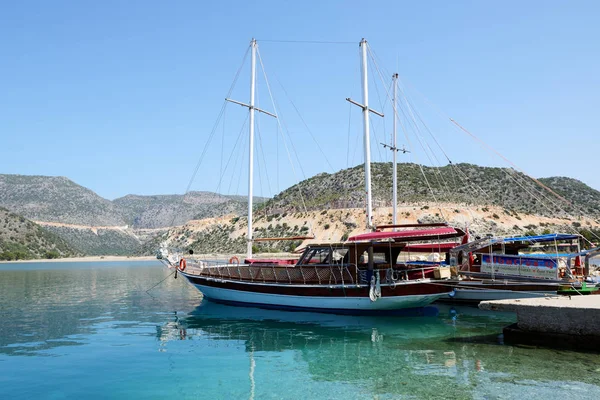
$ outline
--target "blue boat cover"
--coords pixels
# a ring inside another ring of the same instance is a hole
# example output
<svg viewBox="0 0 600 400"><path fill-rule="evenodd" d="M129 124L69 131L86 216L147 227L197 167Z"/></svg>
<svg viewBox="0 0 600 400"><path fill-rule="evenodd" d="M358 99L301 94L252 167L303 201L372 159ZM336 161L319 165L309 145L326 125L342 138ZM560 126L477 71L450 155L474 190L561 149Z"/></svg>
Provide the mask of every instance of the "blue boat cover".
<svg viewBox="0 0 600 400"><path fill-rule="evenodd" d="M541 242L545 242L557 240L567 240L576 239L580 237L580 235L572 234L564 234L558 233L556 234L549 234L534 236L526 236L506 238L495 239L494 242L518 242L522 241L527 242L532 242L536 243Z"/></svg>

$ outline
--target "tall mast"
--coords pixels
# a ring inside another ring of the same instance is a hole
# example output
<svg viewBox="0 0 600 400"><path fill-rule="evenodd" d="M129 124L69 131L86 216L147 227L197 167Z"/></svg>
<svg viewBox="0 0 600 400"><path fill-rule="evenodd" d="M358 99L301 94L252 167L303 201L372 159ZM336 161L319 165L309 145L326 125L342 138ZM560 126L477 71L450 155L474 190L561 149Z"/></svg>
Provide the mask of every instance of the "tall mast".
<svg viewBox="0 0 600 400"><path fill-rule="evenodd" d="M366 224L368 229L373 228L372 207L371 178L370 161L371 161L370 150L369 117L369 112L372 112L382 117L385 115L369 108L368 103L368 82L367 59L367 41L363 38L360 43L360 45L362 52L361 62L362 80L362 88L363 100L362 104L354 101L348 98L346 100L362 108L363 112L364 142L364 148L365 190L367 199L366 210Z"/></svg>
<svg viewBox="0 0 600 400"><path fill-rule="evenodd" d="M371 160L370 153L369 113L368 94L368 82L367 59L367 41L363 38L360 44L362 52L362 61L361 65L362 75L363 114L364 142L364 157L365 179L365 189L367 198L366 211L367 220L366 222L367 228L372 228L372 204L371 181L371 173L370 164Z"/></svg>
<svg viewBox="0 0 600 400"><path fill-rule="evenodd" d="M254 144L254 114L256 74L256 54L257 44L255 39L253 38L251 42L251 85L250 92L249 115L249 165L248 188L248 214L247 219L248 223L247 238L247 258L252 258L253 220L253 166Z"/></svg>
<svg viewBox="0 0 600 400"><path fill-rule="evenodd" d="M397 223L397 150L396 152L397 146L397 86L398 72L392 75L393 81L393 109L394 113L393 118L393 136L392 140L393 152L393 198L393 224L396 225Z"/></svg>
<svg viewBox="0 0 600 400"><path fill-rule="evenodd" d="M254 124L255 110L276 118L278 117L274 114L261 109L255 106L256 67L256 63L257 43L255 39L251 39L251 78L250 99L250 103L248 104L227 98L224 100L249 108L249 161L248 184L248 220L247 243L247 258L251 258L252 256L253 229L252 225L253 219L253 167L254 145Z"/></svg>

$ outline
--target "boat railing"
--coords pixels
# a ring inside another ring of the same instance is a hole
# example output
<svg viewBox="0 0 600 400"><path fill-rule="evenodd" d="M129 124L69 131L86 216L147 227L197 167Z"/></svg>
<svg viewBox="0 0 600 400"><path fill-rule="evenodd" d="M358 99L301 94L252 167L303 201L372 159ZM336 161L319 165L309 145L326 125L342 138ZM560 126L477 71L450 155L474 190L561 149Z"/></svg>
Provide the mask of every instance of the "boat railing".
<svg viewBox="0 0 600 400"><path fill-rule="evenodd" d="M197 261L188 263L185 273L195 276L212 277L210 278L255 282L289 284L306 284L353 285L357 284L358 269L355 264L315 264L298 266L276 265L255 265Z"/></svg>

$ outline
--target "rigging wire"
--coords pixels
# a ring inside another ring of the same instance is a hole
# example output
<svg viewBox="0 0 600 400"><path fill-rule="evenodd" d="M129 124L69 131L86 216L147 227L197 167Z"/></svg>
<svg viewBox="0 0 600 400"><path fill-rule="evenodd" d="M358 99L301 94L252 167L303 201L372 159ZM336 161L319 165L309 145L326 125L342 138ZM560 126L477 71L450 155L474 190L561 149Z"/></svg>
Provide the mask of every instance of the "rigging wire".
<svg viewBox="0 0 600 400"><path fill-rule="evenodd" d="M455 125L461 130L469 135L473 138L478 141L490 150L500 157L515 169L519 171L525 173L520 168L513 163L492 147L467 130L459 124L453 118L449 118L451 122ZM570 205L572 205L572 203L551 189L535 178L528 175L531 179L543 188L553 194L559 199L565 202Z"/></svg>
<svg viewBox="0 0 600 400"><path fill-rule="evenodd" d="M412 110L431 137L448 162L453 179L456 174L463 185L469 186L479 192L483 197L487 199L489 203L493 203L492 199L483 188L476 184L455 164L454 164L429 127L424 121L416 108L412 104L411 106ZM467 210L471 216L472 220L476 218L469 207ZM408 100L405 90L401 88L401 93L403 94L404 98ZM403 86L404 86L400 77L398 79ZM455 181L453 187L457 188L457 186ZM434 154L435 154L432 149L429 150ZM435 157L438 162L440 161Z"/></svg>
<svg viewBox="0 0 600 400"><path fill-rule="evenodd" d="M260 150L260 156L262 154L263 164L265 171L264 171L267 183L267 187L270 194L272 193L270 181L267 166L266 159L264 155L264 150L262 144L262 140L260 128L260 112L256 119L257 137L258 146ZM261 197L266 197L263 195L262 178L262 172L260 168L260 157L257 157L257 164L259 168L259 183L261 187ZM260 103L258 97L258 89L257 92L257 103L260 109Z"/></svg>
<svg viewBox="0 0 600 400"><path fill-rule="evenodd" d="M442 190L445 187L449 197L451 192L443 178L440 179L441 174L439 170L441 164L435 153L421 135L418 125L413 113L413 108L410 103L408 98L402 89L402 87L400 92L405 101L407 109L411 117L409 121L411 121L415 130L415 134L426 156L434 167L433 174ZM377 62L375 53L370 49L369 53L370 53L373 63L376 67L376 69L382 82L384 81L381 71ZM387 94L387 98L391 100L390 92L388 89ZM405 114L404 110L402 109L403 114ZM393 118L397 118L395 114ZM427 150L427 149L429 149L429 154ZM435 159L435 162L432 160Z"/></svg>
<svg viewBox="0 0 600 400"><path fill-rule="evenodd" d="M445 221L447 220L441 207L441 202L437 198L433 189L424 171L423 167L419 161L418 163L419 167L429 190L440 212L440 214ZM414 125L416 130L415 134L427 158L429 158L430 162L434 164L424 146L418 133L418 126ZM369 50L371 57L376 68L382 80L383 78L381 72L373 54L372 50ZM407 141L409 140L408 137L407 132L404 128L404 124L401 123L401 125L405 134ZM414 156L418 159L418 155L415 154ZM389 92L386 96L390 97ZM396 116L393 117L396 118Z"/></svg>
<svg viewBox="0 0 600 400"><path fill-rule="evenodd" d="M414 91L444 120L451 122L454 128L468 135L482 146L485 150L490 152L499 157L507 163L512 166L512 171L519 172L523 175L511 174L509 176L519 187L523 188L523 182L528 182L524 179L526 177L539 187L553 195L558 199L572 207L582 215L582 208L561 196L546 185L526 173L512 162L491 146L463 127L453 119L444 114L444 113L417 90L413 88ZM565 215L569 215L569 213L544 193L540 191L530 188L535 191L525 190L533 199L538 201L542 206L552 213L554 212L540 197L547 201ZM434 140L451 164L454 165L433 135ZM580 232L572 226L568 226L568 229L580 234ZM592 236L600 240L600 237L589 229ZM460 171L455 165L455 171ZM464 173L463 177L468 178ZM483 189L479 189L484 193Z"/></svg>
<svg viewBox="0 0 600 400"><path fill-rule="evenodd" d="M571 206L575 206L573 203L561 196L538 180L532 177L512 162L491 146L463 127L457 122L453 118L449 117L417 90L413 88L414 91L444 120L449 120L457 128L464 133L468 134L472 138L478 142L487 150L492 152L509 164L516 170L519 171L536 182L540 186L554 195L558 198Z"/></svg>
<svg viewBox="0 0 600 400"><path fill-rule="evenodd" d="M186 188L184 195L183 195L175 213L174 214L170 226L174 226L173 225L178 214L184 201L185 197L189 192L190 188L193 183L203 160L206 154L208 148L216 132L219 123L221 119L225 112L227 106L227 102L228 101L224 100L216 121L212 129L206 142L200 157L197 163L193 173ZM250 50L250 46L249 45L243 58L242 62L236 73L233 81L230 87L226 97L229 97L233 90L238 79L246 59L248 55Z"/></svg>
<svg viewBox="0 0 600 400"><path fill-rule="evenodd" d="M451 122L464 132L479 142L489 150L490 150L511 165L513 169L525 175L532 181L555 196L559 199L571 206L581 213L583 212L580 207L564 198L535 178L527 174L521 170L513 163L492 147L464 128L453 119L449 118ZM567 215L569 214L559 205L542 194L539 194L542 196L561 211ZM538 195L537 199L533 194L533 198L538 200L541 204L551 212L553 212L553 210L540 200ZM588 230L595 238L600 240L600 237L592 231ZM573 226L569 225L569 228L580 234L580 232ZM589 242L586 238L585 240Z"/></svg>
<svg viewBox="0 0 600 400"><path fill-rule="evenodd" d="M259 193L262 198L263 194L262 172L260 160L260 151L259 154L256 154L255 163L258 170L259 189ZM257 114L255 121L256 132L255 143L255 148L257 144L260 150L262 150L261 141L259 120L260 116ZM258 100L258 94L256 103L258 108L260 108L260 103Z"/></svg>
<svg viewBox="0 0 600 400"><path fill-rule="evenodd" d="M436 154L421 133L421 131L415 118L415 114L446 157L449 163L451 162L435 137L431 132L429 128L424 122L404 90L400 86L400 91L406 102L408 111L411 117L410 119L415 129L416 133L415 133L424 152L431 163L434 167L432 172L441 189L446 191L449 200L452 198L452 192L441 172L441 163ZM383 78L377 62L379 58L375 52L370 48L370 53L374 63L377 67L377 72L383 82ZM406 118L406 114L403 109L401 109L402 112ZM389 90L388 92L387 97L390 98Z"/></svg>
<svg viewBox="0 0 600 400"><path fill-rule="evenodd" d="M409 99L401 88L401 93L406 105L408 111L410 116L410 120L415 128L417 137L422 147L425 154L434 167L433 168L433 174L442 190L445 188L449 198L451 198L451 191L442 175L440 171L441 164L435 153L421 133L421 129L419 128L418 123L415 117L415 111ZM434 160L435 158L435 163L429 155L430 153ZM424 142L427 149L423 146Z"/></svg>
<svg viewBox="0 0 600 400"><path fill-rule="evenodd" d="M462 171L458 170L456 165L452 163L452 161L433 133L429 127L425 122L416 108L412 104L411 106L413 111L416 116L442 153L448 162L453 179L455 172L464 184L465 181L461 178ZM463 175L467 180L468 184L480 191L485 197L491 200L484 190L474 183L463 173ZM401 89L406 99L409 99L405 91ZM432 149L430 149L437 161L440 163ZM456 187L456 182L454 182L454 187Z"/></svg>
<svg viewBox="0 0 600 400"><path fill-rule="evenodd" d="M310 44L345 44L343 45L350 44L356 44L356 42L344 41L330 41L308 40L288 40L266 39L256 39L258 43L259 42L283 43L287 43Z"/></svg>
<svg viewBox="0 0 600 400"><path fill-rule="evenodd" d="M245 138L243 134L247 123L249 119L249 114L247 114L243 124L239 132L233 148L230 154L224 169L221 174L219 178L218 191L220 188L224 177L227 171L231 161L233 158L235 161L232 169L232 173L227 192L231 194L231 185L234 178L235 171L237 170L237 164L239 160L243 157L242 145ZM238 153L242 153L242 157L235 153L237 148ZM238 148L238 143L240 145ZM239 141L242 140L242 142Z"/></svg>
<svg viewBox="0 0 600 400"><path fill-rule="evenodd" d="M243 165L248 161L247 156L249 158L248 152L242 150L246 148L246 144L247 142L249 146L249 137L246 135L242 135L242 146L240 147L241 157L237 157L240 159L240 164ZM241 172L236 175L238 179L236 188L235 193L240 196L240 187L242 176ZM232 182L233 180L233 175L232 177ZM235 170L232 172L235 173Z"/></svg>
<svg viewBox="0 0 600 400"><path fill-rule="evenodd" d="M274 74L277 81L299 117L304 126L307 130L318 149L324 158L331 171L334 172L335 170L329 160L326 154L323 150L313 133L304 119L296 105L291 98L283 85L277 77L278 76Z"/></svg>
<svg viewBox="0 0 600 400"><path fill-rule="evenodd" d="M257 50L258 57L265 79L266 85L275 114L279 116L276 120L280 128L279 131L282 135L282 140L288 156L295 179L298 180L294 164L292 160L291 155L281 128L281 124L280 115L277 110L278 110L274 100L270 86L263 63L262 58ZM301 190L300 185L295 185L297 186L301 202L305 212L308 212L307 209L305 200ZM295 152L291 138L290 139L290 143ZM310 228L312 232L312 224L309 222ZM300 167L301 169L301 162Z"/></svg>
<svg viewBox="0 0 600 400"><path fill-rule="evenodd" d="M525 178L516 174L512 174L508 176L520 187L533 197L534 199L539 201L547 209L552 212L552 211L548 205L543 203L539 197L542 197L550 202L554 205L558 207L560 211L566 212L562 208L542 193L534 190L534 192L538 194L538 197L524 186L525 182L519 182L518 179L525 179ZM414 110L418 118L427 131L433 139L437 146L439 147L451 166L454 168L457 173L462 171L455 166L450 159L429 128L422 119L416 110ZM464 131L477 140L490 150L491 150L516 169L519 170L519 168L486 143L482 141L474 135L469 132L452 119L448 118L453 124L457 125L460 129ZM540 186L553 194L570 205L576 206L553 191L545 185L536 179L525 174L521 171L523 175L528 177ZM437 159L434 152L428 145L429 148L435 158ZM591 234L600 239L594 232L590 231ZM371 50L372 57L377 57ZM411 109L415 108L409 106L409 112L410 110L412 115ZM405 95L405 99L408 103L408 99ZM481 193L485 193L480 187ZM438 172L441 177L441 173L438 169ZM459 180L461 177L460 172L459 175ZM463 174L464 177L468 177ZM529 189L534 189L530 187ZM487 195L485 197L489 198Z"/></svg>
<svg viewBox="0 0 600 400"><path fill-rule="evenodd" d="M386 141L385 136L385 118L381 118L383 127L383 140L379 140L375 126L376 124L372 122L371 124L375 141L379 143ZM377 81L373 81L374 85L381 112L384 113L385 105L381 100L381 97L378 86ZM381 150L379 145L376 145L378 151L379 159L384 162L385 158L381 154ZM385 102L387 105L387 96ZM369 47L366 48L369 49Z"/></svg>
<svg viewBox="0 0 600 400"><path fill-rule="evenodd" d="M355 159L356 161L357 156L356 154L360 145L360 143L359 145L361 135L359 130L357 130L356 133L356 140L352 157L351 161L353 166L357 165ZM360 79L361 73L360 69L361 55L361 51L357 49L356 56L357 54L357 59L355 71L356 76ZM350 102L349 106L352 107L352 105ZM350 167L350 165L347 166Z"/></svg>

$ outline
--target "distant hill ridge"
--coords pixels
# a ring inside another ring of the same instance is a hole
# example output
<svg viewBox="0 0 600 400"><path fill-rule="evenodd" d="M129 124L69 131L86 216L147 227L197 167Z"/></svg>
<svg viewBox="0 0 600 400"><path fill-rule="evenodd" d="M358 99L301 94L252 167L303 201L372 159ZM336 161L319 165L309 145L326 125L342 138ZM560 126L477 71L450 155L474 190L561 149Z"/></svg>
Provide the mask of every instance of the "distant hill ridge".
<svg viewBox="0 0 600 400"><path fill-rule="evenodd" d="M121 226L128 225L134 229L160 228L183 224L191 219L202 218L227 214L236 214L245 213L247 208L245 199L240 196L230 196L207 192L190 192L185 195L155 195L151 196L129 195L111 201L103 198L92 191L64 177L14 175L0 174L0 205L31 220L90 226ZM262 202L265 198L255 197L256 204Z"/></svg>
<svg viewBox="0 0 600 400"><path fill-rule="evenodd" d="M69 249L58 250L60 254L81 253L103 255L118 254L125 255L147 253L160 239L179 231L176 241L187 242L193 238L187 226L166 231L175 226L181 226L192 220L209 220L226 215L245 215L246 199L241 196L230 196L207 192L191 192L186 195L129 195L110 201L64 177L0 175L0 205L20 216L8 218L25 218L47 223L44 228L63 238ZM534 229L527 215L555 218L551 220L538 219L540 232L550 226L581 226L582 216L590 227L600 220L600 192L575 179L564 177L541 178L537 180L567 200L562 201L528 177L511 169L459 164L435 168L409 163L398 164L398 198L401 205L407 205L404 218L415 218L418 210L421 219L442 218L435 211L428 215L427 210L436 203L445 204L452 223L459 216L463 224L470 217L461 213L466 210L479 210L479 230L493 229L495 222L511 225L502 228L505 234L522 229ZM348 209L363 210L365 206L363 169L360 165L330 174L318 174L283 191L271 199L255 198L257 222L283 219L293 213L298 221L291 225L266 223L261 234L295 234L305 228L309 219L333 226L331 221L322 222L320 210ZM214 251L244 247L242 219L227 217L219 226L193 239L207 249L214 245ZM373 163L372 173L374 208L391 207L392 163ZM304 203L310 212L303 221ZM349 234L341 227L335 231L340 235ZM390 214L382 217L388 223ZM58 245L47 244L52 249ZM303 199L297 194L300 189ZM43 256L39 251L34 256Z"/></svg>
<svg viewBox="0 0 600 400"><path fill-rule="evenodd" d="M247 207L246 199L240 196L230 196L209 192L191 191L185 195L153 195L149 196L129 195L113 200L114 205L119 209L127 224L135 228L146 228L153 229L181 225L192 219L200 219L229 214L241 214L246 213ZM265 198L255 197L257 203L263 202Z"/></svg>
<svg viewBox="0 0 600 400"><path fill-rule="evenodd" d="M0 178L0 205L29 219L36 220L74 224L97 225L97 226L126 225L123 218L112 202L101 197L89 189L79 185L64 177L13 175L2 174Z"/></svg>
<svg viewBox="0 0 600 400"><path fill-rule="evenodd" d="M600 216L600 192L573 178L561 177L542 178L538 180L571 203L563 202L525 175L508 168L484 167L468 164L457 164L436 168L410 163L400 163L398 167L398 203L434 202L456 203L476 205L496 205L515 212L544 215L553 215L560 214ZM298 192L303 194L304 202L309 210L365 207L363 166L357 166L331 174L322 173L305 180L283 191L262 205L268 210L302 211L303 207ZM372 163L372 192L375 207L391 206L392 194L392 163Z"/></svg>

